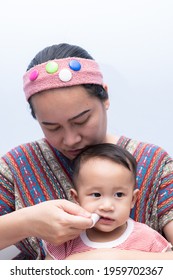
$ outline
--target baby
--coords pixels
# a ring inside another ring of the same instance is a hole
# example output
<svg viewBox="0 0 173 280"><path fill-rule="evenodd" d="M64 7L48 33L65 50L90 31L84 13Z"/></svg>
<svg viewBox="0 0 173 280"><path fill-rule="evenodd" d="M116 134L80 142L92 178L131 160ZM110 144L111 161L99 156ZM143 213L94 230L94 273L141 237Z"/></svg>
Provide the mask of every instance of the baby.
<svg viewBox="0 0 173 280"><path fill-rule="evenodd" d="M70 189L73 200L88 211L92 213L93 224L91 228L87 229L76 238L58 246L45 242L47 253L46 259L64 259L73 254L95 249L100 248L113 248L129 250L134 250L158 252L163 252L171 249L170 243L157 232L146 225L135 221L129 218L131 209L135 206L139 190L135 189L136 183L136 160L128 151L116 145L105 143L87 147L74 161L74 171L73 175L74 189Z"/></svg>

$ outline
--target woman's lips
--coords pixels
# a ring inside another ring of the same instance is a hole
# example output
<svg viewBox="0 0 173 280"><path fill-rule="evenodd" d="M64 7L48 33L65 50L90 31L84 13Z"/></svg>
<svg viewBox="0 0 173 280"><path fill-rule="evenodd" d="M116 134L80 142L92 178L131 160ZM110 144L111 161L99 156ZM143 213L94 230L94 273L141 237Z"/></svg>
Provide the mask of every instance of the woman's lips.
<svg viewBox="0 0 173 280"><path fill-rule="evenodd" d="M66 151L66 155L67 154L74 157L78 155L82 150L83 149L78 149L76 150L70 150Z"/></svg>

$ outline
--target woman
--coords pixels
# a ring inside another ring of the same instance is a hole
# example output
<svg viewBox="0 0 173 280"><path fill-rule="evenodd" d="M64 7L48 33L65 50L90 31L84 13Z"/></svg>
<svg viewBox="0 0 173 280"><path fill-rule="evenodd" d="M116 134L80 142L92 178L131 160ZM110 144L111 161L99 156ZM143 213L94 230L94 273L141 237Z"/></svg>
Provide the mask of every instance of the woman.
<svg viewBox="0 0 173 280"><path fill-rule="evenodd" d="M27 259L41 259L45 257L41 239L46 240L51 243L60 244L79 235L81 231L90 227L92 223L91 214L80 207L70 202L70 190L72 186L71 177L73 170L73 160L82 149L93 144L108 142L122 146L132 153L138 162L137 183L140 192L138 201L130 216L136 220L147 224L155 229L165 236L173 244L173 201L172 197L173 179L173 161L165 151L156 146L135 141L127 138L107 134L107 111L109 107L109 101L106 84L104 85L102 75L97 64L87 52L79 47L66 44L60 44L46 48L37 54L30 64L24 76L24 90L26 98L30 105L33 117L37 119L45 135L45 139L19 146L2 157L0 164L0 212L2 216L0 220L0 249L4 248L14 243L23 252L16 258ZM112 250L102 254L96 250L93 255L89 254L80 255L80 258L121 258L143 258L143 254L132 252L116 252L112 255ZM156 258L173 258L173 254L164 253ZM147 258L154 258L150 254Z"/></svg>

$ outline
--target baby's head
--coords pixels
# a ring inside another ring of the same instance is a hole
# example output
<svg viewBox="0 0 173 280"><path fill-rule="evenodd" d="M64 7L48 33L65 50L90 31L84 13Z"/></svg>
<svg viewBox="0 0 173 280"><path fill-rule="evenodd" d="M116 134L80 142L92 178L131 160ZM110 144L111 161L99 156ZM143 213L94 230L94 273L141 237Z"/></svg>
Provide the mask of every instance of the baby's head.
<svg viewBox="0 0 173 280"><path fill-rule="evenodd" d="M80 171L83 165L91 161L92 159L92 161L100 159L108 160L120 165L126 168L131 172L131 176L134 181L134 186L135 188L136 178L136 170L137 166L136 159L125 149L124 149L117 145L109 143L101 143L103 144L99 144L93 145L85 149L75 158L73 168L73 181L76 188L80 186L78 186L78 181L80 173ZM103 170L104 173L107 170Z"/></svg>
<svg viewBox="0 0 173 280"><path fill-rule="evenodd" d="M119 228L124 230L131 211L136 201L138 191L135 187L136 183L136 160L128 151L116 145L105 143L91 146L86 149L80 154L77 157L74 161L74 169L73 180L75 188L71 190L72 198L85 209L92 213L96 213L101 217L95 226L98 230L105 232L111 232Z"/></svg>

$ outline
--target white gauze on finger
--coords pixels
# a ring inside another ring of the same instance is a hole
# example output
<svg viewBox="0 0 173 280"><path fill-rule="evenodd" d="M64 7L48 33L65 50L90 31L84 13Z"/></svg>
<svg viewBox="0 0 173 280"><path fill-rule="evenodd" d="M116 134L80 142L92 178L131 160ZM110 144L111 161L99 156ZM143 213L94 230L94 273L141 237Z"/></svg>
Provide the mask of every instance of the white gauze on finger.
<svg viewBox="0 0 173 280"><path fill-rule="evenodd" d="M91 218L93 222L90 228L91 228L97 223L100 218L100 215L96 214L97 213L92 213L91 216Z"/></svg>

